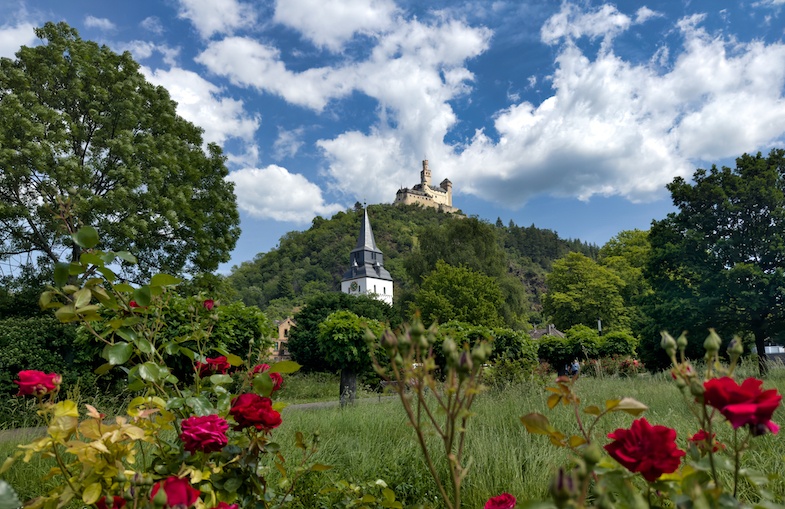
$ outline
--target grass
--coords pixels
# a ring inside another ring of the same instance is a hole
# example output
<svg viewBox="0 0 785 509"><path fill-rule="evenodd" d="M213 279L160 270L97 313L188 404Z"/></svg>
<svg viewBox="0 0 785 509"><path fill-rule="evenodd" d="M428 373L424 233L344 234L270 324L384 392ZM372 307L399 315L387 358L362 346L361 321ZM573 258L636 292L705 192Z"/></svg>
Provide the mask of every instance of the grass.
<svg viewBox="0 0 785 509"><path fill-rule="evenodd" d="M361 484L383 478L405 505L425 504L439 507L435 487L424 465L412 431L397 400L383 400L375 404L362 404L342 409L335 407L284 410L283 425L273 433L273 439L281 445L284 454L292 464L298 455L294 445L294 433L299 430L308 435L319 431L322 443L314 460L334 467L325 474L310 474L297 489L303 507L330 507L329 501L317 492L329 482L343 479ZM555 469L568 463L567 451L551 446L546 437L528 434L519 420L521 415L534 411L544 413L557 428L568 434L577 432L574 415L567 406L548 411L545 403L547 394L541 385L532 383L508 387L500 391L489 391L478 398L474 410L477 414L470 420L467 452L474 464L464 484L464 507L481 507L489 497L506 491L523 500L546 498L549 484ZM697 430L681 394L666 374L633 378L581 378L576 385L584 404L601 404L607 399L631 396L650 406L645 415L650 422L674 427L678 434L678 443L684 448L686 438ZM768 435L754 439L754 448L745 455L745 466L777 477L769 486L782 503L785 498L785 431L777 435ZM281 399L288 402L298 402L337 399L337 379L308 375L288 377ZM41 477L50 467L44 463L16 464L4 477L18 490L21 498L29 499L42 491ZM618 427L627 427L634 417L620 413L611 415L598 426L595 436L599 438ZM767 388L775 387L785 394L785 369L777 368L764 383ZM0 463L13 451L18 440L0 442ZM719 438L728 442L732 436L728 426L723 425ZM781 407L774 416L774 421L785 425L785 412ZM742 495L754 500L754 494L746 487Z"/></svg>

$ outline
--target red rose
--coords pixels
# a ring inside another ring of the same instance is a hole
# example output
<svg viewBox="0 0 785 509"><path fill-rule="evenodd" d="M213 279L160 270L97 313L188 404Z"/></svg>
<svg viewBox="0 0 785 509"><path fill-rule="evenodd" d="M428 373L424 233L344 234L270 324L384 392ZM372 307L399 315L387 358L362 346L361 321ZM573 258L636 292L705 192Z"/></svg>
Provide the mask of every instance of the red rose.
<svg viewBox="0 0 785 509"><path fill-rule="evenodd" d="M138 308L140 307L135 300L131 300L128 305L129 305L130 308Z"/></svg>
<svg viewBox="0 0 785 509"><path fill-rule="evenodd" d="M171 476L165 480L157 483L153 486L151 493L151 501L162 486L167 498L166 507L174 508L175 507L189 507L194 505L199 498L200 494L199 490L192 487L187 479Z"/></svg>
<svg viewBox="0 0 785 509"><path fill-rule="evenodd" d="M672 473L678 469L681 457L685 455L685 452L677 448L675 441L677 431L660 425L651 426L645 418L634 420L630 429L618 429L607 436L615 441L604 446L610 455L630 471L640 473L647 481L652 482L659 478L663 473Z"/></svg>
<svg viewBox="0 0 785 509"><path fill-rule="evenodd" d="M228 429L228 421L217 415L208 415L206 416L194 416L184 419L181 424L182 432L180 436L186 450L192 453L198 450L207 453L221 450L227 444L228 440L226 433Z"/></svg>
<svg viewBox="0 0 785 509"><path fill-rule="evenodd" d="M62 381L61 376L55 373L47 374L43 372L34 370L23 370L18 373L19 381L14 381L19 387L19 391L18 395L29 395L42 396L56 390Z"/></svg>
<svg viewBox="0 0 785 509"><path fill-rule="evenodd" d="M214 308L215 304L214 300L210 299L207 299L203 301L203 307L208 311L210 311Z"/></svg>
<svg viewBox="0 0 785 509"><path fill-rule="evenodd" d="M123 497L117 496L113 496L111 502L111 506L107 506L107 500L105 495L99 499L95 504L98 509L108 509L111 507L111 509L123 509L126 505L126 501Z"/></svg>
<svg viewBox="0 0 785 509"><path fill-rule="evenodd" d="M770 419L783 398L775 389L761 390L762 381L754 378L748 378L739 386L733 378L723 377L723 378L707 380L704 384L704 403L718 409L723 416L728 420L735 429L747 425L755 436L763 434L768 430L775 434L779 431L779 426Z"/></svg>
<svg viewBox="0 0 785 509"><path fill-rule="evenodd" d="M270 430L279 426L282 421L279 412L273 409L271 400L253 393L247 393L236 397L232 401L232 405L229 412L234 418L237 423L236 429L241 429L253 426L258 430Z"/></svg>
<svg viewBox="0 0 785 509"><path fill-rule="evenodd" d="M270 366L267 364L257 364L251 371L251 375L253 375L261 372L265 372L269 370Z"/></svg>
<svg viewBox="0 0 785 509"><path fill-rule="evenodd" d="M725 448L725 445L716 440L716 434L712 432L711 436L704 430L701 429L700 431L687 440L694 443L698 449L698 450L704 453L710 451L715 452Z"/></svg>
<svg viewBox="0 0 785 509"><path fill-rule="evenodd" d="M239 505L237 504L231 504L231 505L225 502L222 501L217 504L214 509L239 509Z"/></svg>
<svg viewBox="0 0 785 509"><path fill-rule="evenodd" d="M197 361L196 368L201 378L207 375L216 373L225 374L231 366L228 361L226 356L220 356L215 358L206 358L206 363L198 362Z"/></svg>
<svg viewBox="0 0 785 509"><path fill-rule="evenodd" d="M489 499L484 506L484 509L512 509L516 506L517 500L513 495L507 493L503 493L499 495Z"/></svg>
<svg viewBox="0 0 785 509"><path fill-rule="evenodd" d="M283 378L281 374L276 372L277 373L270 373L269 375L273 382L273 391L275 391L279 390L282 386L283 382Z"/></svg>

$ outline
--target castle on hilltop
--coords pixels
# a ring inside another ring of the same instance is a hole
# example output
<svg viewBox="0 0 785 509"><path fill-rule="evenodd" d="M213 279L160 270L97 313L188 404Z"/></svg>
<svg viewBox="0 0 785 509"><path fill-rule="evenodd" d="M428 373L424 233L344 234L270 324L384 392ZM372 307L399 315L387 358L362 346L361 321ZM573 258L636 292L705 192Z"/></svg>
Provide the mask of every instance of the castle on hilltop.
<svg viewBox="0 0 785 509"><path fill-rule="evenodd" d="M422 161L421 182L410 188L402 188L397 191L394 205L402 204L409 205L416 204L428 207L437 208L442 211L447 212L457 212L459 209L452 207L452 182L448 179L444 179L438 187L431 185L431 173L428 164L428 160Z"/></svg>

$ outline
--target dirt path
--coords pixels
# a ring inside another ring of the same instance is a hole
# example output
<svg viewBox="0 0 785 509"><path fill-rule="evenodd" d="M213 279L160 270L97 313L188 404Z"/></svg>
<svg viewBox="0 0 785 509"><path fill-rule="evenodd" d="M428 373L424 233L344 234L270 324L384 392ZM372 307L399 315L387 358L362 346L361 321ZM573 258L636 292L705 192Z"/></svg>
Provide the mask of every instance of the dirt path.
<svg viewBox="0 0 785 509"><path fill-rule="evenodd" d="M11 441L21 441L28 440L45 435L46 427L38 427L36 428L20 428L16 429L0 430L0 442ZM307 403L292 404L283 409L283 412L295 410L308 410L338 407L341 402L337 401L326 401ZM389 401L397 399L397 396L384 396L382 397L374 397L357 399L355 403L357 405L373 403L378 403L382 401Z"/></svg>

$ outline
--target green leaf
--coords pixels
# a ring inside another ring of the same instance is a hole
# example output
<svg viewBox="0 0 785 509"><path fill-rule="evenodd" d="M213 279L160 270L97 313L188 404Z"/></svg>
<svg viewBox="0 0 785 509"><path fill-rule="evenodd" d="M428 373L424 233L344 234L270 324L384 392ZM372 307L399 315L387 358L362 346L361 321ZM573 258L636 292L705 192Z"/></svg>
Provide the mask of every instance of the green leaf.
<svg viewBox="0 0 785 509"><path fill-rule="evenodd" d="M95 503L101 496L102 491L102 487L100 483L96 482L91 484L84 490L82 494L82 498L83 502L87 505L91 505Z"/></svg>
<svg viewBox="0 0 785 509"><path fill-rule="evenodd" d="M139 338L135 343L138 349L143 353L147 354L151 354L154 350L153 346L151 342L145 338Z"/></svg>
<svg viewBox="0 0 785 509"><path fill-rule="evenodd" d="M129 342L135 342L138 338L136 332L132 329L127 328L123 327L124 328L117 329L115 332L117 335Z"/></svg>
<svg viewBox="0 0 785 509"><path fill-rule="evenodd" d="M69 264L69 275L78 275L84 273L86 269L82 265L78 263L73 262Z"/></svg>
<svg viewBox="0 0 785 509"><path fill-rule="evenodd" d="M121 251L114 253L116 257L121 259L129 263L135 264L139 262L138 261L137 259L134 255L129 252L125 251Z"/></svg>
<svg viewBox="0 0 785 509"><path fill-rule="evenodd" d="M194 396L186 398L186 405L193 410L194 414L200 416L209 415L214 413L214 408L206 397L202 396Z"/></svg>
<svg viewBox="0 0 785 509"><path fill-rule="evenodd" d="M242 485L243 480L239 477L230 477L224 484L223 489L228 492L232 493L236 492L238 488Z"/></svg>
<svg viewBox="0 0 785 509"><path fill-rule="evenodd" d="M100 366L94 370L94 373L100 376L105 374L109 372L114 366L113 364L109 363L105 363Z"/></svg>
<svg viewBox="0 0 785 509"><path fill-rule="evenodd" d="M267 372L263 373L260 373L254 376L252 383L253 388L254 392L260 395L265 397L269 397L273 390L274 384L271 378Z"/></svg>
<svg viewBox="0 0 785 509"><path fill-rule="evenodd" d="M312 465L310 469L312 471L317 472L321 472L329 470L333 468L332 466L316 463L316 464Z"/></svg>
<svg viewBox="0 0 785 509"><path fill-rule="evenodd" d="M107 281L112 282L117 279L117 275L110 269L105 267L100 267L96 270L102 274Z"/></svg>
<svg viewBox="0 0 785 509"><path fill-rule="evenodd" d="M196 353L193 351L185 347L179 347L177 350L182 354L188 357L189 359L194 360L196 357ZM175 346L176 348L176 344L173 343Z"/></svg>
<svg viewBox="0 0 785 509"><path fill-rule="evenodd" d="M86 253L81 253L79 260L82 265L94 265L103 267L104 263L103 259L99 256L93 253Z"/></svg>
<svg viewBox="0 0 785 509"><path fill-rule="evenodd" d="M159 366L155 363L149 361L139 365L138 375L144 380L153 382L157 382L161 379L161 374Z"/></svg>
<svg viewBox="0 0 785 509"><path fill-rule="evenodd" d="M123 342L119 342L112 345L105 346L102 353L102 357L108 361L113 365L119 365L123 364L129 360L133 352L133 347L131 344Z"/></svg>
<svg viewBox="0 0 785 509"><path fill-rule="evenodd" d="M144 307L149 306L152 298L151 290L148 285L144 285L134 291L134 299L138 305Z"/></svg>
<svg viewBox="0 0 785 509"><path fill-rule="evenodd" d="M171 275L161 273L163 274L156 274L151 278L150 285L153 286L173 286L179 284L183 280Z"/></svg>
<svg viewBox="0 0 785 509"><path fill-rule="evenodd" d="M625 397L612 407L609 411L622 411L631 415L635 416L639 415L650 408L642 403L632 398Z"/></svg>
<svg viewBox="0 0 785 509"><path fill-rule="evenodd" d="M72 304L68 304L59 308L55 311L55 315L58 320L62 323L68 323L77 320L78 318L76 315L74 308Z"/></svg>
<svg viewBox="0 0 785 509"><path fill-rule="evenodd" d="M244 362L243 362L242 358L234 354L228 354L224 355L227 357L227 362L232 366L239 366L243 365Z"/></svg>
<svg viewBox="0 0 785 509"><path fill-rule="evenodd" d="M595 405L590 405L583 409L584 413L591 415L598 416L602 413L601 409Z"/></svg>
<svg viewBox="0 0 785 509"><path fill-rule="evenodd" d="M550 435L554 430L547 417L538 413L531 413L521 417L521 421L529 432L535 434L539 434Z"/></svg>
<svg viewBox="0 0 785 509"><path fill-rule="evenodd" d="M135 291L135 288L129 284L125 283L118 283L113 286L114 290L118 292L125 293L131 293Z"/></svg>
<svg viewBox="0 0 785 509"><path fill-rule="evenodd" d="M85 249L90 249L96 246L99 242L99 236L97 230L90 226L84 226L78 230L75 234L72 234L72 238L77 245Z"/></svg>
<svg viewBox="0 0 785 509"><path fill-rule="evenodd" d="M210 382L214 385L218 385L230 383L232 382L232 378L230 375L222 374L214 374L209 377Z"/></svg>
<svg viewBox="0 0 785 509"><path fill-rule="evenodd" d="M82 288L76 292L73 296L75 308L80 308L86 305L90 302L92 295L90 289L86 288Z"/></svg>
<svg viewBox="0 0 785 509"><path fill-rule="evenodd" d="M267 372L272 373L276 373L287 374L296 372L300 369L301 365L293 361L283 361L276 363L272 364Z"/></svg>
<svg viewBox="0 0 785 509"><path fill-rule="evenodd" d="M55 285L59 287L63 287L67 284L69 276L69 264L61 262L55 263L54 272L54 277Z"/></svg>

